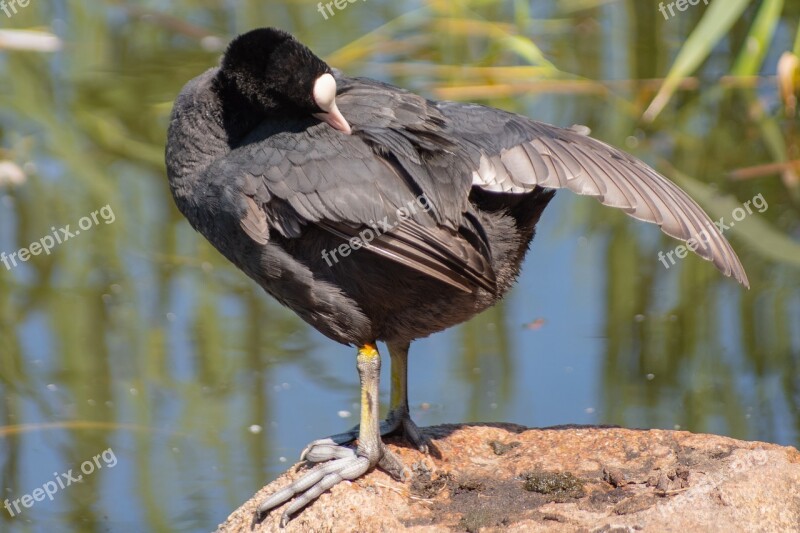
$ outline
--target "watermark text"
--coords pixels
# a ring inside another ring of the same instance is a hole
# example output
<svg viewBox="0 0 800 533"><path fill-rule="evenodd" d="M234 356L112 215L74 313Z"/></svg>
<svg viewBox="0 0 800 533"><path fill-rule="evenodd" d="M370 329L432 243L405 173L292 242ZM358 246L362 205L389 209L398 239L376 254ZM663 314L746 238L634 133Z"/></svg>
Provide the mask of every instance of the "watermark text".
<svg viewBox="0 0 800 533"><path fill-rule="evenodd" d="M30 492L12 500L6 498L3 505L12 518L22 514L25 509L32 508L36 503L46 500L53 501L57 493L77 483L82 483L84 476L88 476L105 467L112 468L117 465L117 459L112 449L108 448L90 459L83 462L79 467L80 473L75 473L75 469L71 469L64 473L53 472L53 479L44 483Z"/></svg>
<svg viewBox="0 0 800 533"><path fill-rule="evenodd" d="M7 17L10 18L17 14L19 9L25 8L29 5L31 0L0 0L0 11L6 14Z"/></svg>
<svg viewBox="0 0 800 533"><path fill-rule="evenodd" d="M51 227L51 233L32 243L28 246L11 253L0 252L0 262L9 270L17 266L18 262L26 262L33 256L37 256L43 253L50 255L52 249L80 235L81 231L86 231L100 224L101 219L106 224L111 224L116 220L115 215L109 204L79 219L78 229L72 229L70 224L60 228Z"/></svg>
<svg viewBox="0 0 800 533"><path fill-rule="evenodd" d="M354 3L359 0L334 0L328 2L324 4L320 1L317 5L317 9L324 18L326 20L328 20L328 13L331 17L335 16L336 12L344 10L350 4Z"/></svg>
<svg viewBox="0 0 800 533"><path fill-rule="evenodd" d="M668 20L676 15L675 9L682 12L686 11L690 5L695 6L702 2L707 6L710 0L676 0L668 3L660 2L658 8L661 12L666 20ZM667 12L667 11L669 11L669 16Z"/></svg>
<svg viewBox="0 0 800 533"><path fill-rule="evenodd" d="M357 250L363 247L368 247L371 242L382 235L389 232L403 222L421 210L426 212L430 210L432 206L424 195L420 195L413 200L409 201L406 205L397 209L396 212L397 220L391 222L388 215L376 222L371 220L367 228L359 232L358 236L351 237L349 240L333 250L323 250L321 254L326 263L330 267L339 262L339 257L348 257L352 251Z"/></svg>
<svg viewBox="0 0 800 533"><path fill-rule="evenodd" d="M727 221L725 217L721 217L688 240L685 245L680 245L665 254L662 250L658 252L658 258L665 268L667 269L676 264L676 259L682 259L686 257L690 251L694 251L701 246L701 243L707 243L711 237L711 233L717 231L722 234L734 226L736 222L740 222L750 215L754 214L753 207L760 213L764 213L769 207L767 202L761 193L749 200L744 202L742 206L734 209L731 214L732 221Z"/></svg>

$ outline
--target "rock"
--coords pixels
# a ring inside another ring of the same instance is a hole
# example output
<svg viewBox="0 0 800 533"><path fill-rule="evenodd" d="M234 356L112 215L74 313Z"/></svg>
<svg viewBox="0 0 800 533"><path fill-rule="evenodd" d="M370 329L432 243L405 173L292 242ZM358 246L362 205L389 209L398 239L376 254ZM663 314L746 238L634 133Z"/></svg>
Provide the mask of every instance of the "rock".
<svg viewBox="0 0 800 533"><path fill-rule="evenodd" d="M551 532L734 532L739 531L800 532L800 452L794 448L679 431L570 426L534 429L509 424L483 425L445 425L423 429L434 445L431 457L406 447L399 438L386 441L413 472L409 483L398 483L377 469L355 482L339 484L295 517L283 531L278 524L283 507L273 511L254 531L263 532L392 532L402 530L422 532L481 531ZM301 475L307 467L299 463L231 514L218 532L250 531L254 508L268 495Z"/></svg>

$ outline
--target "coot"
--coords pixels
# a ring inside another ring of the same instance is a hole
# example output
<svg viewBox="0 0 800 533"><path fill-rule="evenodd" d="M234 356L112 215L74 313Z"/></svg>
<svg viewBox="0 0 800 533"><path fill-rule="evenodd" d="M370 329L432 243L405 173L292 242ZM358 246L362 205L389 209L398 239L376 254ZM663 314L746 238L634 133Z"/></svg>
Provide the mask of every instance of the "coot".
<svg viewBox="0 0 800 533"><path fill-rule="evenodd" d="M342 480L353 480L377 465L398 479L404 479L404 465L383 446L381 436L398 431L423 451L427 441L409 417L406 380L409 345L414 340L463 322L497 302L512 286L543 211L559 187L593 197L640 220L657 223L667 235L692 243L696 252L747 287L747 277L734 251L700 207L673 183L630 155L589 137L578 129L563 129L482 105L432 101L399 88L367 78L349 78L334 70L286 32L266 27L242 35L231 42L220 64L189 82L176 100L169 129L166 158L170 187L179 210L220 252L270 294L330 339L356 347L361 390L361 424L349 432L312 442L302 454L306 460L320 464L295 483L273 495L258 508L257 519L296 496L281 516L283 525L297 511ZM391 359L391 403L388 418L379 424L379 356L376 341L386 341Z"/></svg>

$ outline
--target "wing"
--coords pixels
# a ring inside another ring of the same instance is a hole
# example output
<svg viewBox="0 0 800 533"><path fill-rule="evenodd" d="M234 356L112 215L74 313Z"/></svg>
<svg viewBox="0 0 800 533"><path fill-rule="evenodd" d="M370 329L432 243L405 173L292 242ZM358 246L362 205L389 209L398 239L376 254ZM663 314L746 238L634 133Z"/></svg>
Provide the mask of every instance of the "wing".
<svg viewBox="0 0 800 533"><path fill-rule="evenodd" d="M411 92L367 78L337 78L340 90L337 99L339 108L354 128L356 135L365 140L374 152L390 160L401 170L409 187L429 200L432 207L431 213L438 224L457 230L469 208L469 193L471 186L471 169L467 161L453 156L459 149L447 125L447 119L433 102Z"/></svg>
<svg viewBox="0 0 800 533"><path fill-rule="evenodd" d="M213 171L221 176L240 175L242 197L240 226L254 241L264 244L269 238L269 228L273 228L288 239L300 237L305 226L312 223L344 240L356 239L365 229L371 229L376 236L363 246L368 250L470 293L478 286L491 290L495 288L495 276L485 249L473 246L465 235L470 225L462 222L463 213L444 219L440 208L424 194L410 173L426 171L415 146L405 147L408 153L391 152L391 157L376 154L374 137L342 135L325 124L310 120L277 127L266 123L242 141ZM463 197L467 197L470 186L468 174L464 165ZM412 142L415 135L409 134L405 141Z"/></svg>
<svg viewBox="0 0 800 533"><path fill-rule="evenodd" d="M403 220L389 232L381 234L374 240L361 238L363 231L348 225L324 221L318 225L345 240L358 239L359 245L375 253L439 280L468 293L473 292L475 286L479 286L491 292L495 291L496 283L495 274L485 256L478 252L469 241L453 231L443 227L425 228Z"/></svg>
<svg viewBox="0 0 800 533"><path fill-rule="evenodd" d="M472 185L484 190L523 193L538 187L566 188L581 195L593 196L605 205L621 209L634 218L659 225L664 233L683 241L692 240L697 254L713 263L725 276L732 276L744 286L750 287L745 271L733 249L700 206L676 185L639 160L613 147L584 135L576 129L563 129L530 120L524 117L477 105L441 102L438 107L451 126L458 129L449 137L460 140L463 157L468 158L472 167Z"/></svg>

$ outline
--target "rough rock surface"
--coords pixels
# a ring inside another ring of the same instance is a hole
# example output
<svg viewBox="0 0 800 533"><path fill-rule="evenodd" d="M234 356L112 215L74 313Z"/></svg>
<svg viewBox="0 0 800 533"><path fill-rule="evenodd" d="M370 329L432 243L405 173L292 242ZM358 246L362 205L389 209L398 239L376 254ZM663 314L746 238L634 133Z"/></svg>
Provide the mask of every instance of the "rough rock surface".
<svg viewBox="0 0 800 533"><path fill-rule="evenodd" d="M414 471L405 485L376 470L355 482L339 484L295 517L283 531L277 526L283 507L272 512L254 531L317 532L391 532L401 530L433 532L467 531L570 532L800 532L800 452L794 448L680 431L650 430L570 426L536 429L506 424L488 425L444 425L424 429L435 450L427 457L396 439L388 439L389 447ZM253 511L263 498L302 474L307 467L299 463L236 510L218 530L222 532L250 531Z"/></svg>

